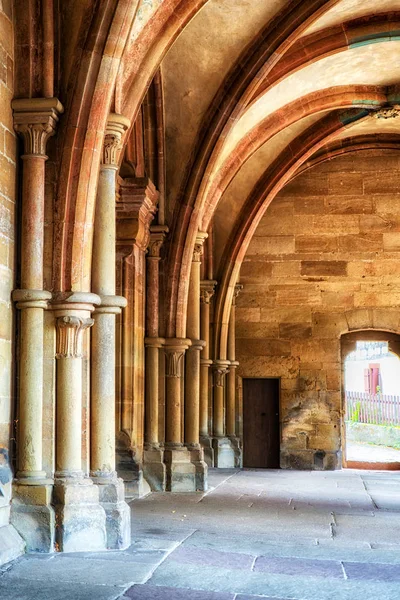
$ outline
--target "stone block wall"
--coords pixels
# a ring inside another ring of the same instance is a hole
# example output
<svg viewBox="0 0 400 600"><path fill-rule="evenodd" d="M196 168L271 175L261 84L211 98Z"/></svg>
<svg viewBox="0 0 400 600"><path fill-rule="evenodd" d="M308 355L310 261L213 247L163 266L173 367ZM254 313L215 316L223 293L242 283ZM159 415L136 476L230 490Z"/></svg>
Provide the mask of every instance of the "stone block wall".
<svg viewBox="0 0 400 600"><path fill-rule="evenodd" d="M243 377L279 377L281 381L281 466L285 468L336 468L341 466L341 367L340 336L349 331L375 328L399 333L400 270L400 155L393 151L362 151L333 159L301 174L286 186L268 208L249 247L241 272L241 282L245 286L237 301L237 357L240 362L239 375Z"/></svg>
<svg viewBox="0 0 400 600"><path fill-rule="evenodd" d="M11 103L14 93L14 46L12 12L12 1L4 0L0 4L0 564L15 557L21 550L16 549L10 540L15 534L11 532L9 526L11 485L10 444L15 432L14 427L14 383L15 379L14 312L11 300L11 293L15 286L15 245L16 193L16 136L13 129Z"/></svg>

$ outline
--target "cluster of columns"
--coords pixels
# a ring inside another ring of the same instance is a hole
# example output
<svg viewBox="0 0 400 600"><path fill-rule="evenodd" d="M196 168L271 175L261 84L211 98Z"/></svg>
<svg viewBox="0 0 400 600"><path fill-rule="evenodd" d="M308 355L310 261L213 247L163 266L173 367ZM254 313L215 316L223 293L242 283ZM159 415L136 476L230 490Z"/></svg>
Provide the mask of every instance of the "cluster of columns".
<svg viewBox="0 0 400 600"><path fill-rule="evenodd" d="M228 342L228 356L226 360L211 359L211 302L217 282L213 280L201 280L201 261L206 233L198 232L192 259L188 293L186 338L163 338L159 336L158 311L160 249L164 240L164 233L153 231L154 246L150 243L148 259L147 284L146 388L146 430L144 460L144 472L153 490L190 491L207 489L207 466L226 467L241 466L241 449L237 429L236 376L235 371L238 365L235 355L235 302L241 286L236 286L230 320ZM163 392L165 393L165 429L159 413L160 402ZM160 382L165 380L165 390L160 389ZM164 370L160 367L165 356Z"/></svg>
<svg viewBox="0 0 400 600"><path fill-rule="evenodd" d="M211 359L210 304L216 281L201 281L201 260L206 233L198 232L193 253L188 293L187 338L164 338L160 336L160 254L168 229L165 225L151 225L157 206L157 193L150 181L143 191L137 183L126 180L120 188L120 203L116 180L122 141L130 122L121 115L111 114L108 120L99 175L93 239L92 292L50 293L44 289L44 204L46 144L55 129L62 107L56 99L14 100L15 128L24 140L22 218L21 289L14 291L13 298L20 313L20 350L18 437L18 469L12 506L12 520L32 551L75 551L125 548L130 542L130 512L125 500L124 485L116 471L116 431L127 435L129 451L134 451L152 490L191 491L207 489L207 466L234 466L239 464L240 447L235 430L235 382L234 305L231 316L227 360ZM123 336L117 343L116 317L127 304L126 298L117 294L116 271L116 247L126 248L130 311ZM122 357L122 388L131 392L116 421L116 352L122 348ZM44 351L52 357L54 387L50 406L44 406ZM43 437L55 439L53 460L43 465ZM44 424L43 416L46 411L55 414L55 429L48 421ZM85 435L84 413L90 414L90 436ZM116 199L119 231L117 240ZM214 384L210 386L210 367Z"/></svg>
<svg viewBox="0 0 400 600"><path fill-rule="evenodd" d="M17 451L18 464L12 506L12 522L25 540L28 550L40 552L94 550L126 547L130 542L130 512L124 501L123 484L115 474L115 315L126 302L115 295L115 262L111 255L115 250L115 180L117 165L117 151L129 122L117 115L111 115L106 135L99 182L94 241L93 277L95 293L74 292L53 294L43 289L44 247L44 223L46 142L54 132L62 107L54 97L13 101L15 128L24 140L21 240L21 289L14 290L13 297L20 312L20 355ZM89 340L87 333L92 326L90 429L91 449L89 453L90 475L83 454L83 410L85 405L89 366ZM53 366L55 383L50 406L44 406L44 339L50 339L48 327L53 330ZM52 465L45 473L43 466L43 439L50 436L56 439ZM43 414L55 412L55 430L48 419L44 425ZM54 319L43 319L46 309Z"/></svg>

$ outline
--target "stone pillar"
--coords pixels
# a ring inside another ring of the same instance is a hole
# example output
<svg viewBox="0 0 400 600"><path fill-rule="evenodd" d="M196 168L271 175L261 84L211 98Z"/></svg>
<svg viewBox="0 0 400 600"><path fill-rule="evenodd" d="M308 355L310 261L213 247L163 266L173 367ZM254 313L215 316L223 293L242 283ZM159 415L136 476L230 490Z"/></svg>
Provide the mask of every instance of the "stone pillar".
<svg viewBox="0 0 400 600"><path fill-rule="evenodd" d="M200 277L201 259L203 252L203 244L208 234L200 231L196 237L191 268L188 297L187 316L187 336L192 342L186 354L185 369L185 411L184 415L185 443L191 455L191 459L196 469L196 490L204 492L207 488L207 466L204 460L204 454L199 437L200 401L200 354L206 343L200 339Z"/></svg>
<svg viewBox="0 0 400 600"><path fill-rule="evenodd" d="M92 267L92 290L101 298L101 305L95 310L92 334L91 365L91 439L90 472L93 481L99 486L100 502L107 514L107 547L111 549L127 548L130 544L130 510L125 501L123 480L117 477L115 462L116 445L115 440L115 421L116 409L115 398L116 316L126 304L125 298L116 295L116 174L118 167L118 158L123 135L129 126L129 121L121 115L111 114L108 120L104 141L102 161L100 168L95 214Z"/></svg>
<svg viewBox="0 0 400 600"><path fill-rule="evenodd" d="M150 228L150 239L147 258L146 301L146 333L145 344L146 348L145 357L145 439L143 469L146 479L153 491L166 491L166 470L164 462L164 454L163 443L160 444L159 435L159 368L160 352L165 340L159 337L159 274L160 252L169 228L157 225Z"/></svg>
<svg viewBox="0 0 400 600"><path fill-rule="evenodd" d="M215 291L216 281L210 280L203 280L200 285L200 338L204 340L205 344L200 361L200 416L199 420L200 440L204 453L204 459L209 468L214 466L214 458L212 444L212 436L209 430L210 386L210 381L209 372L212 361L210 358L210 307L211 299Z"/></svg>
<svg viewBox="0 0 400 600"><path fill-rule="evenodd" d="M56 440L56 467L54 493L54 501L57 518L56 540L60 551L69 552L103 550L107 548L106 523L106 515L99 498L99 489L82 469L82 405L83 387L87 384L83 380L84 345L83 340L85 333L93 324L91 316L95 304L100 305L100 297L94 294L76 292L58 299L53 306L56 323Z"/></svg>
<svg viewBox="0 0 400 600"><path fill-rule="evenodd" d="M230 360L219 360L214 361L212 366L213 372L213 432L214 466L220 468L233 468L235 465L235 456L231 441L226 435L225 424L225 380L230 364Z"/></svg>
<svg viewBox="0 0 400 600"><path fill-rule="evenodd" d="M15 99L12 104L14 115L14 127L24 141L22 196L21 241L21 289L13 291L13 299L21 313L20 329L18 411L18 470L12 506L12 522L27 542L27 551L53 552L54 548L55 516L51 505L52 479L47 479L42 462L43 419L43 334L44 313L52 294L43 290L44 210L46 145L50 136L54 135L59 116L64 110L57 98Z"/></svg>
<svg viewBox="0 0 400 600"><path fill-rule="evenodd" d="M119 271L120 293L127 298L128 304L122 315L120 353L121 375L121 397L119 405L117 430L118 434L118 444L117 453L119 474L123 477L125 484L125 493L128 498L140 497L150 492L150 487L143 475L145 425L145 326L146 276L146 253L150 238L150 224L156 212L159 194L150 180L143 181L132 178L119 180L119 196L117 200L117 267Z"/></svg>
<svg viewBox="0 0 400 600"><path fill-rule="evenodd" d="M242 452L239 438L236 431L236 368L240 365L236 360L235 331L235 318L236 299L240 291L244 286L237 284L235 290L232 302L229 324L228 335L228 359L230 363L229 371L227 375L226 413L226 433L234 449L235 455L235 466L240 467L242 462L241 458Z"/></svg>
<svg viewBox="0 0 400 600"><path fill-rule="evenodd" d="M166 359L166 368L165 372L166 382L166 439L164 457L166 468L166 490L174 492L196 491L196 467L191 461L190 451L183 445L182 424L182 409L183 367L185 351L191 346L191 340L182 338L166 338L164 348Z"/></svg>

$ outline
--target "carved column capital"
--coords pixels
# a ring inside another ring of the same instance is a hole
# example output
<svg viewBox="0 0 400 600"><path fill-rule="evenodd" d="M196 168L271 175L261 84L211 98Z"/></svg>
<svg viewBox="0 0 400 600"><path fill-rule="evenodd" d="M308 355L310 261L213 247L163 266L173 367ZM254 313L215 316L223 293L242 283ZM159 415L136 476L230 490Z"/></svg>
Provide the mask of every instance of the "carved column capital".
<svg viewBox="0 0 400 600"><path fill-rule="evenodd" d="M230 361L224 360L218 360L213 363L212 368L214 380L214 386L223 387L224 383L224 376L229 372Z"/></svg>
<svg viewBox="0 0 400 600"><path fill-rule="evenodd" d="M191 340L183 338L166 338L164 348L166 359L166 371L165 373L166 377L179 378L183 375L182 369L183 357L186 351L191 345Z"/></svg>
<svg viewBox="0 0 400 600"><path fill-rule="evenodd" d="M48 139L55 133L56 125L59 119L59 115L64 111L62 104L55 98L32 98L28 99L16 99L12 101L12 105L14 118L14 127L16 131L24 140L24 156L34 156L46 158L46 147Z"/></svg>
<svg viewBox="0 0 400 600"><path fill-rule="evenodd" d="M85 318L74 316L61 316L56 319L57 336L56 347L56 358L82 358L82 348L83 334L85 330L93 325L94 320L90 318Z"/></svg>
<svg viewBox="0 0 400 600"><path fill-rule="evenodd" d="M201 303L208 304L210 304L211 300L215 293L215 288L217 284L217 281L213 280L203 280L200 284L200 299Z"/></svg>
<svg viewBox="0 0 400 600"><path fill-rule="evenodd" d="M125 132L129 129L130 123L129 119L119 114L111 113L108 118L106 128L103 145L102 160L102 166L117 168L118 166L119 153L123 146L122 142Z"/></svg>
<svg viewBox="0 0 400 600"><path fill-rule="evenodd" d="M150 227L150 236L148 246L148 259L160 260L160 255L161 249L165 241L166 236L169 230L167 226L157 225Z"/></svg>
<svg viewBox="0 0 400 600"><path fill-rule="evenodd" d="M196 236L195 244L194 248L193 257L193 262L201 262L201 258L203 254L203 245L208 236L208 233L204 232L198 232Z"/></svg>
<svg viewBox="0 0 400 600"><path fill-rule="evenodd" d="M238 284L235 285L233 296L232 299L232 305L235 306L236 304L236 300L239 294L242 290L244 285Z"/></svg>

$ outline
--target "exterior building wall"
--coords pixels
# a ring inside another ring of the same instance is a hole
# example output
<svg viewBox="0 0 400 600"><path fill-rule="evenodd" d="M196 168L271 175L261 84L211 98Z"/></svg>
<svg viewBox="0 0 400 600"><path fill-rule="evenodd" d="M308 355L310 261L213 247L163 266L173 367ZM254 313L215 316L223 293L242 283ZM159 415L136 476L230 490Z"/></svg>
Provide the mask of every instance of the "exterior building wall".
<svg viewBox="0 0 400 600"><path fill-rule="evenodd" d="M400 200L399 187L400 171L398 154L390 151L366 151L326 161L302 174L287 185L268 208L251 243L241 270L241 282L245 286L237 301L237 357L240 363L239 374L243 377L281 377L281 466L291 468L319 468L322 462L324 468L336 468L341 466L341 369L340 336L347 331L378 328L398 332L399 316L396 307L400 299Z"/></svg>

